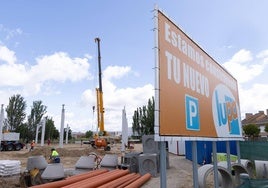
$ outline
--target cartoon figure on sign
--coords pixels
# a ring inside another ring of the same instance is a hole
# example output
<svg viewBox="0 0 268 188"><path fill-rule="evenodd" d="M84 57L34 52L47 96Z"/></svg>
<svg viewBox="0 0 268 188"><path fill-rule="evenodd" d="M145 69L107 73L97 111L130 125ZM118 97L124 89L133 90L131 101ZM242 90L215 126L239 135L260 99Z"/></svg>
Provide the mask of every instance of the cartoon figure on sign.
<svg viewBox="0 0 268 188"><path fill-rule="evenodd" d="M212 106L214 123L218 137L234 137L241 136L241 125L239 113L239 108L237 102L234 97L230 90L225 86L225 85L221 84L214 89L212 100Z"/></svg>

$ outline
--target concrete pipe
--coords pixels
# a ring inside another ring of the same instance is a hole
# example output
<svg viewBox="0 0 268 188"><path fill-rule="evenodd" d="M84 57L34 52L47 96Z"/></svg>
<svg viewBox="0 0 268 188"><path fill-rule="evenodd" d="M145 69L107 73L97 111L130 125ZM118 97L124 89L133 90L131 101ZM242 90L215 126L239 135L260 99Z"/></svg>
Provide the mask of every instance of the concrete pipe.
<svg viewBox="0 0 268 188"><path fill-rule="evenodd" d="M141 177L125 187L126 188L135 188L140 187L148 181L150 180L151 176L151 174L149 173L147 173Z"/></svg>
<svg viewBox="0 0 268 188"><path fill-rule="evenodd" d="M246 159L241 159L241 164L247 169L249 177L252 178L254 177L254 165L250 160Z"/></svg>
<svg viewBox="0 0 268 188"><path fill-rule="evenodd" d="M130 173L132 174L128 174L121 177L112 181L108 182L107 183L100 186L97 188L116 188L129 180L135 177L136 175L136 173Z"/></svg>
<svg viewBox="0 0 268 188"><path fill-rule="evenodd" d="M134 175L136 176L132 178L118 186L115 188L125 188L126 186L139 179L139 178L142 176L138 173Z"/></svg>
<svg viewBox="0 0 268 188"><path fill-rule="evenodd" d="M249 176L250 177L251 177L247 169L241 164L237 163L233 163L232 166L233 171L234 169L234 180L235 186L237 186L241 184L240 178L240 174L248 174Z"/></svg>
<svg viewBox="0 0 268 188"><path fill-rule="evenodd" d="M220 161L219 163L218 161L218 166L224 167L224 168L228 169L228 166L227 161Z"/></svg>
<svg viewBox="0 0 268 188"><path fill-rule="evenodd" d="M26 169L30 171L31 170L35 168L40 169L38 170L42 170L46 168L48 164L46 160L43 156L39 155L41 156L34 156L28 157L27 161L27 165Z"/></svg>
<svg viewBox="0 0 268 188"><path fill-rule="evenodd" d="M257 179L267 179L268 177L268 161L255 160L254 163L255 161L256 176Z"/></svg>
<svg viewBox="0 0 268 188"><path fill-rule="evenodd" d="M198 180L199 188L206 188L208 187L207 183L207 179L209 175L213 173L214 169L213 170L213 165L209 164L208 164L201 166L198 170ZM218 176L219 180L219 187L226 188L224 187L233 188L234 186L233 180L231 175L227 170L227 169L221 166L218 166L218 170L219 174Z"/></svg>
<svg viewBox="0 0 268 188"><path fill-rule="evenodd" d="M234 175L233 177L235 185L236 186L240 185L241 184L240 179L240 174L248 174L249 176L249 173L245 167L244 166L244 165L237 163L231 163L231 167L234 173L233 175ZM227 161L222 161L218 163L218 166L221 166L227 169L228 169L228 166Z"/></svg>

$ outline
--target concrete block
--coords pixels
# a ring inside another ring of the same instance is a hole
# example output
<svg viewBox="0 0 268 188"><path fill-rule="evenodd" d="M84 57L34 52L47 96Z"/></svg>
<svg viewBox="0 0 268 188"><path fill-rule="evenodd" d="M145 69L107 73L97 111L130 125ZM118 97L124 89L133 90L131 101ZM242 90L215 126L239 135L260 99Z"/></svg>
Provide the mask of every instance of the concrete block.
<svg viewBox="0 0 268 188"><path fill-rule="evenodd" d="M55 163L51 164L48 164L48 165L44 171L41 176L42 179L47 180L54 180L63 179L65 177L64 170L62 163Z"/></svg>
<svg viewBox="0 0 268 188"><path fill-rule="evenodd" d="M158 167L157 160L157 154L140 154L139 157L139 172L142 176L143 175L147 173L151 173L150 174L155 177L157 176Z"/></svg>
<svg viewBox="0 0 268 188"><path fill-rule="evenodd" d="M46 168L48 164L45 158L43 157L45 156L41 156L42 155L38 156L34 156L28 157L27 162L27 164L26 169L30 171L31 170L35 168L40 169L38 170L42 170Z"/></svg>
<svg viewBox="0 0 268 188"><path fill-rule="evenodd" d="M81 156L77 162L76 161L75 168L78 169L93 169L91 170L95 169L96 166L95 161L95 157L91 156Z"/></svg>

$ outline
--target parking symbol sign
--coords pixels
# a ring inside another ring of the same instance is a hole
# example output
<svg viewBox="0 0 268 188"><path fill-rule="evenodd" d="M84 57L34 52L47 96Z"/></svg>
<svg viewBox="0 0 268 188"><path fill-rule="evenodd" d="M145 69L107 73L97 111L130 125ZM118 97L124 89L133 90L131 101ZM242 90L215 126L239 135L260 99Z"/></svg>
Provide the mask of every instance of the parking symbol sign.
<svg viewBox="0 0 268 188"><path fill-rule="evenodd" d="M185 98L186 120L186 129L190 130L199 131L200 129L200 125L199 108L198 99L188 95L186 95Z"/></svg>

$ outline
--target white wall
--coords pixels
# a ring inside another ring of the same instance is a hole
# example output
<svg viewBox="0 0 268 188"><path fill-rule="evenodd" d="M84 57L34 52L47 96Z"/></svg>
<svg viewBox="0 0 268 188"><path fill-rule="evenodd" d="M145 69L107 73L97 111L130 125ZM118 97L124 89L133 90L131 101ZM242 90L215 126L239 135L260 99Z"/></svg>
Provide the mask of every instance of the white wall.
<svg viewBox="0 0 268 188"><path fill-rule="evenodd" d="M185 155L185 141L170 141L168 142L169 152L177 155Z"/></svg>

